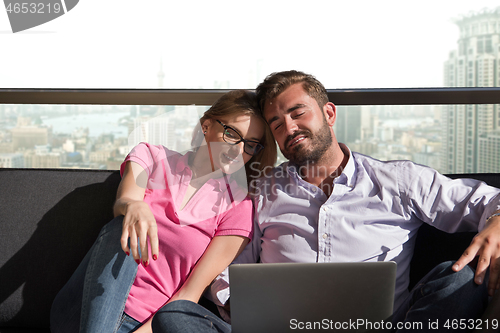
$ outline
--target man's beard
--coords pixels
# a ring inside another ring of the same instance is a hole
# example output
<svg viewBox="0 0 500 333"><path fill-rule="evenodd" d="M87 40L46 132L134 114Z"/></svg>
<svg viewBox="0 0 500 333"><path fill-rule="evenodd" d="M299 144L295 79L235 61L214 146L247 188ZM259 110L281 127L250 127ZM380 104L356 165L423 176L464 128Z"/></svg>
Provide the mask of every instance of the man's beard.
<svg viewBox="0 0 500 333"><path fill-rule="evenodd" d="M323 125L315 134L308 130L301 130L288 137L285 141L285 146L296 137L300 135L307 137L310 141L311 149L306 149L300 142L297 146L292 148L291 151L283 152L284 156L293 163L299 166L304 166L309 163L314 164L318 163L325 153L330 147L332 143L332 135L326 119L324 119Z"/></svg>

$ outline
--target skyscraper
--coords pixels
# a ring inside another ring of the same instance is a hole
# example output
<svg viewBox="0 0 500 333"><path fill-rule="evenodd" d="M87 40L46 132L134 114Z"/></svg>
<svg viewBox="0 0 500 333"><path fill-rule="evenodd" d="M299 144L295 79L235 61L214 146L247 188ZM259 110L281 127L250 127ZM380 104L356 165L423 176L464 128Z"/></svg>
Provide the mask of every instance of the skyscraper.
<svg viewBox="0 0 500 333"><path fill-rule="evenodd" d="M158 79L158 88L163 88L165 74L163 70L163 67L162 60L160 57L160 67L159 71L157 75Z"/></svg>
<svg viewBox="0 0 500 333"><path fill-rule="evenodd" d="M350 106L348 107L337 107L337 111L338 109L335 125L336 126L335 133L337 140L346 144L353 143L357 140L361 140L362 138L361 131L362 133L362 110L361 106Z"/></svg>
<svg viewBox="0 0 500 333"><path fill-rule="evenodd" d="M442 164L443 172L452 173L498 172L500 165L495 165L490 159L499 160L500 151L492 152L486 150L486 144L496 140L488 140L489 137L498 137L497 131L500 130L500 105L450 105L443 108L443 137ZM474 12L455 20L460 32L457 50L450 52L449 59L445 62L444 75L445 86L452 87L500 87L500 7L492 10L485 9L479 12ZM487 158L491 162L486 162Z"/></svg>

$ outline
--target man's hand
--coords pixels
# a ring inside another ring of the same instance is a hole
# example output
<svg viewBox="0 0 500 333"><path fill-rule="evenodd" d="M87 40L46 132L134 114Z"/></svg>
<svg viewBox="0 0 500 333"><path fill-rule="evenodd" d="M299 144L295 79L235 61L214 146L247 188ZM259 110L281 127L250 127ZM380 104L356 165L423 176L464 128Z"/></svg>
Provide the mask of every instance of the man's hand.
<svg viewBox="0 0 500 333"><path fill-rule="evenodd" d="M470 245L465 251L453 267L453 271L459 271L476 257L478 257L478 259L474 281L478 284L482 284L484 280L487 269L490 268L490 273L489 277L488 290L489 295L492 296L500 287L500 216L495 216L488 221L485 228L475 236Z"/></svg>

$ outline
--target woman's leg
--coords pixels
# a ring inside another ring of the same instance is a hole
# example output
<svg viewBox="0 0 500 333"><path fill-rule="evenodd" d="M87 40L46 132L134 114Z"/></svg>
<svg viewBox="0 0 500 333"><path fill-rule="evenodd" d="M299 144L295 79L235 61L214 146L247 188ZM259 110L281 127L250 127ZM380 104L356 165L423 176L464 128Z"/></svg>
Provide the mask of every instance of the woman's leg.
<svg viewBox="0 0 500 333"><path fill-rule="evenodd" d="M142 323L141 323L129 316L125 313L123 313L120 320L118 329L114 332L112 333L130 333L136 331L138 328L142 326Z"/></svg>
<svg viewBox="0 0 500 333"><path fill-rule="evenodd" d="M121 248L120 241L123 217L117 217L103 227L98 238L86 256L69 281L57 295L51 310L51 329L53 333L89 332L114 332L119 324L130 288L135 278L137 266L133 258L124 254Z"/></svg>
<svg viewBox="0 0 500 333"><path fill-rule="evenodd" d="M152 327L154 333L197 333L206 332L231 333L231 326L213 313L197 303L185 300L178 300L167 304L158 311L153 318Z"/></svg>
<svg viewBox="0 0 500 333"><path fill-rule="evenodd" d="M50 325L52 333L79 333L82 297L85 274L93 247L88 252L69 280L58 293L53 301L50 313Z"/></svg>

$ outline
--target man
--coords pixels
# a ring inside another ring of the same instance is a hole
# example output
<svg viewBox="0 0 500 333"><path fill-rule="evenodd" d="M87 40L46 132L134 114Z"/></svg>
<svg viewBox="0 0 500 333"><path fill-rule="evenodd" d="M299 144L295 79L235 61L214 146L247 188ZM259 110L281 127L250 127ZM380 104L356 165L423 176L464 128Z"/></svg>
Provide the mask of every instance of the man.
<svg viewBox="0 0 500 333"><path fill-rule="evenodd" d="M266 262L394 261L398 263L393 322L426 322L432 319L466 319L479 317L486 302L487 294L492 295L499 288L500 254L500 190L472 180L451 180L439 174L435 170L406 161L383 162L350 151L346 145L337 142L332 128L336 119L336 106L328 100L325 88L312 76L295 71L270 74L256 89L264 115L283 154L289 161L274 169L270 175L264 175L254 183L255 224L254 238L235 262ZM412 292L408 292L409 268L416 232L423 222L449 232L472 230L480 231L473 241L456 263L440 265L430 272ZM229 297L227 276L223 275L213 283L212 297L223 306ZM468 265L477 255L479 259L475 273ZM489 267L489 280L486 287L486 272ZM456 303L462 306L448 306Z"/></svg>

